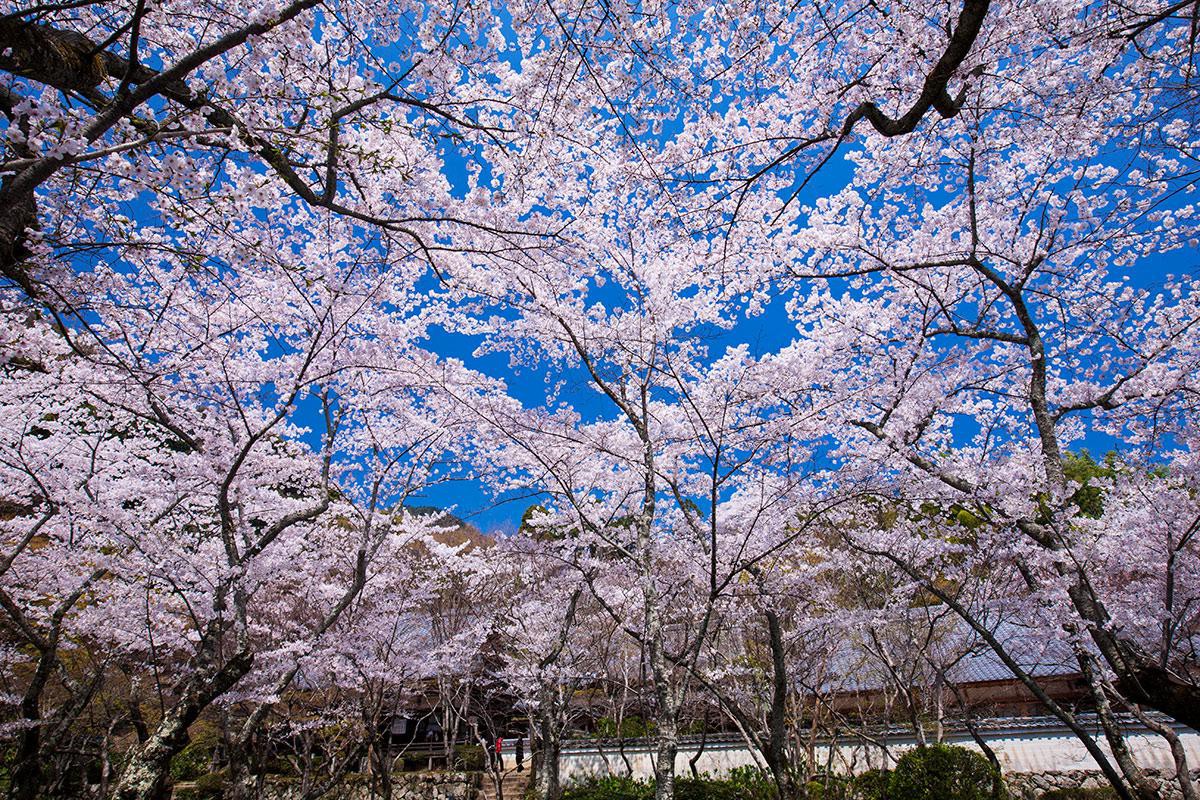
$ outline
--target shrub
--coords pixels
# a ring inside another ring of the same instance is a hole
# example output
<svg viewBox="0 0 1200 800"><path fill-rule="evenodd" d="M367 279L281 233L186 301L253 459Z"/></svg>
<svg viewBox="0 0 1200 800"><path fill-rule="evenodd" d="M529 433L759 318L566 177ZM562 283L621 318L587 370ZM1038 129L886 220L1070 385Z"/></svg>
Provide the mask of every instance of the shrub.
<svg viewBox="0 0 1200 800"><path fill-rule="evenodd" d="M737 797L747 800L773 800L776 796L776 788L773 778L769 773L749 765L733 768L728 774L725 780L735 791Z"/></svg>
<svg viewBox="0 0 1200 800"><path fill-rule="evenodd" d="M654 784L638 781L625 777L607 776L599 778L591 778L581 783L573 785L564 791L562 800L652 800L654 793Z"/></svg>
<svg viewBox="0 0 1200 800"><path fill-rule="evenodd" d="M852 781L855 795L860 800L889 800L888 787L891 776L891 770L873 769L864 772L854 777Z"/></svg>
<svg viewBox="0 0 1200 800"><path fill-rule="evenodd" d="M839 776L825 775L808 782L805 786L806 796L811 800L847 800L853 796L851 791L852 783L847 779Z"/></svg>
<svg viewBox="0 0 1200 800"><path fill-rule="evenodd" d="M963 747L939 744L911 750L900 759L888 782L887 800L987 800L991 797L996 774L991 764L980 754Z"/></svg>
<svg viewBox="0 0 1200 800"><path fill-rule="evenodd" d="M409 772L423 771L428 767L430 758L426 755L419 755L405 754L402 759L402 771ZM464 766L459 768L468 771Z"/></svg>
<svg viewBox="0 0 1200 800"><path fill-rule="evenodd" d="M1060 789L1055 789L1040 795L1040 800L1117 800L1118 794L1111 786L1104 787L1082 788L1081 787Z"/></svg>
<svg viewBox="0 0 1200 800"><path fill-rule="evenodd" d="M7 795L10 789L11 783L11 771L16 755L17 750L16 746L11 744L0 748L0 794Z"/></svg>
<svg viewBox="0 0 1200 800"><path fill-rule="evenodd" d="M811 780L806 783L804 787L804 796L810 800L830 800L827 795L824 783L815 780Z"/></svg>
<svg viewBox="0 0 1200 800"><path fill-rule="evenodd" d="M219 800L223 799L227 773L223 770L218 772L210 773L199 776L190 787L179 787L174 794L175 800Z"/></svg>
<svg viewBox="0 0 1200 800"><path fill-rule="evenodd" d="M717 779L706 777L696 779L688 778L676 778L676 800L774 800L775 795L773 783L765 779L761 772L752 768L740 768L736 777L732 775L724 779Z"/></svg>
<svg viewBox="0 0 1200 800"><path fill-rule="evenodd" d="M772 800L775 796L774 784L760 771L751 767L736 768L726 779L677 777L675 784L675 797L679 800ZM563 800L653 800L655 789L654 782L637 781L630 778L609 776L601 778L592 778L570 787L564 792Z"/></svg>
<svg viewBox="0 0 1200 800"><path fill-rule="evenodd" d="M675 800L741 800L740 796L735 788L727 782L704 779L676 778L675 787Z"/></svg>
<svg viewBox="0 0 1200 800"><path fill-rule="evenodd" d="M454 766L458 769L465 771L483 771L486 765L486 756L482 747L478 745L458 745L454 751ZM423 763L428 759L422 759Z"/></svg>
<svg viewBox="0 0 1200 800"><path fill-rule="evenodd" d="M770 774L751 766L734 768L725 778L702 777L698 778L676 777L676 800L774 800L777 796L775 784ZM566 789L562 800L652 800L655 789L654 782L636 781L628 777L591 778ZM818 781L811 782L805 787L807 800L848 800L852 797L849 780L838 776L827 776Z"/></svg>

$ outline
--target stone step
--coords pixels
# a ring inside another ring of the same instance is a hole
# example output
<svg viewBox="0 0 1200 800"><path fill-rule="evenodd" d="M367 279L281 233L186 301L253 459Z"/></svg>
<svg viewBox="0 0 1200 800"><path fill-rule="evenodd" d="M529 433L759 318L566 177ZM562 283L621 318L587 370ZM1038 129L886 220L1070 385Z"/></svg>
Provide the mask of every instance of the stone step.
<svg viewBox="0 0 1200 800"><path fill-rule="evenodd" d="M528 782L529 775L528 771L517 772L514 768L506 771L502 776L500 788L502 792L503 800L521 800ZM483 800L499 800L501 793L497 789L494 778L490 774L484 782Z"/></svg>

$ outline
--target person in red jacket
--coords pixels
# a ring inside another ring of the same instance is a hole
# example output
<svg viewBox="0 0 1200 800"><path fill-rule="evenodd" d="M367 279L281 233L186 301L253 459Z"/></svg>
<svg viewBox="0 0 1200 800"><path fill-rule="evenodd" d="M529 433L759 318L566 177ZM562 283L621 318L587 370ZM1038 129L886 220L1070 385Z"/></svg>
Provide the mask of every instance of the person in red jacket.
<svg viewBox="0 0 1200 800"><path fill-rule="evenodd" d="M502 753L503 747L503 737L497 737L495 745L495 752L498 769L502 771L504 767L503 764L503 757Z"/></svg>

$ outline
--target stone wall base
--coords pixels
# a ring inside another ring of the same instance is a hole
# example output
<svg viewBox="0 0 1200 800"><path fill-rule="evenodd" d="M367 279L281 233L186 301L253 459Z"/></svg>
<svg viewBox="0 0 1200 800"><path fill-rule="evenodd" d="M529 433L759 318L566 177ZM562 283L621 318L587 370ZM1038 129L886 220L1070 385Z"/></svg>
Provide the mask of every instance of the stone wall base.
<svg viewBox="0 0 1200 800"><path fill-rule="evenodd" d="M1072 770L1074 771L1027 773L1005 773L1004 780L1012 797L1016 800L1037 800L1043 793L1057 789L1108 787L1110 784L1100 771ZM1182 800L1182 795L1175 777L1174 771L1166 772L1153 769L1145 769L1146 774L1159 788L1160 796L1166 800ZM1192 778L1200 783L1200 770L1194 770Z"/></svg>

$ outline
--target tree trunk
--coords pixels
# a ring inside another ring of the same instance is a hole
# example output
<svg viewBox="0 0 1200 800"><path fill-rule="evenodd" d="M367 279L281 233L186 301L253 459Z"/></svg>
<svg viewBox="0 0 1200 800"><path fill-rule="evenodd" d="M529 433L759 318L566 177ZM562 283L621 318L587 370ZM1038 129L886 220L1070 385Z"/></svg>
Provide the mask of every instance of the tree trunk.
<svg viewBox="0 0 1200 800"><path fill-rule="evenodd" d="M57 651L42 652L32 678L22 698L21 711L24 727L20 736L11 777L10 800L34 800L41 789L44 777L40 755L41 736L43 721L41 717L41 695L51 669L57 660Z"/></svg>
<svg viewBox="0 0 1200 800"><path fill-rule="evenodd" d="M702 729L701 741L693 756L688 760L689 770L693 779L699 779L699 774L697 765L705 750L707 742L707 724L703 724Z"/></svg>
<svg viewBox="0 0 1200 800"><path fill-rule="evenodd" d="M678 735L674 717L660 721L654 765L656 783L655 800L673 800L674 796L675 772L675 762L678 749Z"/></svg>
<svg viewBox="0 0 1200 800"><path fill-rule="evenodd" d="M97 688L103 676L103 671L98 671L88 686L72 693L76 695L59 709L59 720L47 736L42 711L43 694L56 667L60 666L57 646L62 634L63 620L91 585L104 573L98 569L56 607L50 618L48 631L43 635L31 632L26 639L39 652L37 664L23 695L20 707L24 727L19 738L11 779L9 796L14 800L33 800L44 787L45 775L42 765L47 738L52 746L68 728L69 724L83 712ZM0 602L18 626L32 632L33 627L6 594L0 591Z"/></svg>
<svg viewBox="0 0 1200 800"><path fill-rule="evenodd" d="M1200 730L1200 689L1182 681L1172 672L1146 659L1133 659L1127 658L1114 664L1110 662L1117 674L1117 689L1132 701L1153 708L1195 730ZM1132 662L1134 666L1123 670L1115 669L1123 663L1128 664Z"/></svg>
<svg viewBox="0 0 1200 800"><path fill-rule="evenodd" d="M255 773L254 765L255 755L252 741L242 741L238 735L226 739L226 750L229 767L229 783L226 793L227 800L255 800L259 795L259 778Z"/></svg>
<svg viewBox="0 0 1200 800"><path fill-rule="evenodd" d="M535 718L537 730L538 748L531 753L533 786L537 800L561 800L562 790L560 771L561 734L556 705L553 700L547 697L554 689L547 687L543 689L543 700L539 705Z"/></svg>
<svg viewBox="0 0 1200 800"><path fill-rule="evenodd" d="M1003 800L1004 792L1001 764L994 750L980 733L974 719L974 715L963 693L957 684L947 681L946 685L950 689L962 712L964 722L971 737L987 759L994 771L992 791L991 796L993 800Z"/></svg>
<svg viewBox="0 0 1200 800"><path fill-rule="evenodd" d="M645 595L647 603L645 607L647 654L652 675L656 704L656 751L654 763L656 785L655 800L674 800L675 761L678 750L678 716L680 703L672 686L671 671L664 650L662 622L655 604L656 600L648 590ZM653 576L647 581L653 584Z"/></svg>
<svg viewBox="0 0 1200 800"><path fill-rule="evenodd" d="M1161 800L1160 794L1134 759L1112 712L1108 697L1095 670L1094 658L1088 653L1080 651L1077 655L1083 675L1089 686L1104 733L1118 766L1133 790L1138 800Z"/></svg>
<svg viewBox="0 0 1200 800"><path fill-rule="evenodd" d="M115 791L115 800L161 800L169 796L168 781L170 760L189 743L188 728L213 701L227 691L251 670L254 656L245 650L234 655L220 668L202 666L188 681L178 700L165 714L150 737L133 752Z"/></svg>
<svg viewBox="0 0 1200 800"><path fill-rule="evenodd" d="M368 749L368 761L372 773L379 797L383 800L391 800L393 793L393 784L391 770L390 750L387 736L380 736L376 733L372 735L371 743ZM378 731L378 725L372 724L371 730ZM376 723L377 719L370 722ZM452 767L453 763L447 766Z"/></svg>
<svg viewBox="0 0 1200 800"><path fill-rule="evenodd" d="M777 614L768 608L765 613L768 630L768 638L772 659L772 699L768 719L768 744L764 756L777 788L780 800L789 800L798 795L793 772L787 753L788 734L786 716L789 686L785 648L781 623Z"/></svg>
<svg viewBox="0 0 1200 800"><path fill-rule="evenodd" d="M229 759L229 779L225 794L228 800L253 800L255 792L254 779L249 765L241 754L234 755L231 751Z"/></svg>

